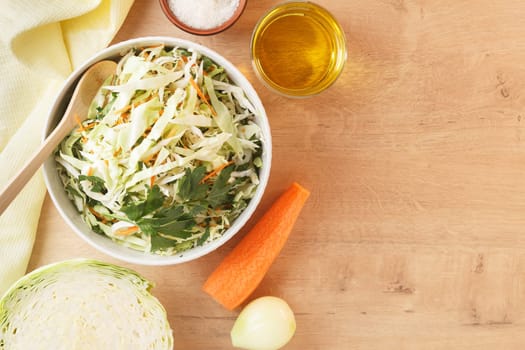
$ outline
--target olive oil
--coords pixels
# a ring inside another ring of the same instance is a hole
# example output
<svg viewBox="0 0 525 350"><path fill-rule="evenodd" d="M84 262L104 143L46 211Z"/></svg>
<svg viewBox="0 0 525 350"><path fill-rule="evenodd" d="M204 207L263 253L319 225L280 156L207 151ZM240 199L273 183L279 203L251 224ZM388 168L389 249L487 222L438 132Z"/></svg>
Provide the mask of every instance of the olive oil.
<svg viewBox="0 0 525 350"><path fill-rule="evenodd" d="M309 2L287 2L270 10L258 23L252 36L251 51L253 64L258 75L268 86L285 95L298 97L314 95L322 91L332 84L340 74L346 60L346 45L343 30L332 15L322 7Z"/></svg>

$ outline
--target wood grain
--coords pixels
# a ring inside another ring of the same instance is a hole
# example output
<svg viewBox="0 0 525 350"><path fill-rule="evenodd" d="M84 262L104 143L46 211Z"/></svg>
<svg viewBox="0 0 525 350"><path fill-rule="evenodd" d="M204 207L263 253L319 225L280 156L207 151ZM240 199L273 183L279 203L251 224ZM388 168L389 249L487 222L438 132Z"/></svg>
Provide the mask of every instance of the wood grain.
<svg viewBox="0 0 525 350"><path fill-rule="evenodd" d="M178 266L156 268L125 264L105 257L75 236L62 220L48 198L44 206L30 270L47 263L77 256L93 257L131 267L157 283L153 291L166 306L178 349L230 349L229 332L237 313L223 309L200 290L205 278L283 189L295 180L313 192L286 247L253 296L273 295L285 298L297 314L297 332L287 349L523 349L525 342L525 87L525 3L519 0L489 1L317 0L340 20L348 40L349 60L341 77L331 89L310 99L290 100L264 89L250 68L249 45L251 32L260 15L279 1L249 1L241 20L227 31L212 37L196 37L183 33L168 22L156 1L137 0L115 41L146 35L166 35L191 39L219 51L241 69L259 93L269 116L273 134L274 158L269 188L256 215L237 237L217 251L201 259Z"/></svg>

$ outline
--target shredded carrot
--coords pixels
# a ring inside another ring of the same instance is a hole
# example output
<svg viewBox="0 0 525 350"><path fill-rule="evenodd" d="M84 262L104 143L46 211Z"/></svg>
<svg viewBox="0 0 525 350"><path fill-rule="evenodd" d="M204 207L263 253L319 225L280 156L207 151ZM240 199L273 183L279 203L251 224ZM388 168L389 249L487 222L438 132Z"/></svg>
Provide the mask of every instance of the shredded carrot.
<svg viewBox="0 0 525 350"><path fill-rule="evenodd" d="M87 174L85 175L89 176L92 176L94 172L94 170L91 166L89 169L88 167Z"/></svg>
<svg viewBox="0 0 525 350"><path fill-rule="evenodd" d="M129 227L120 229L115 232L116 235L123 236L128 236L132 234L137 232L139 229L139 227L137 226L131 226Z"/></svg>
<svg viewBox="0 0 525 350"><path fill-rule="evenodd" d="M142 104L147 102L154 98L158 94L150 94L148 97L142 100L138 101L133 104L133 108L135 108L141 105Z"/></svg>
<svg viewBox="0 0 525 350"><path fill-rule="evenodd" d="M85 126L83 126L83 130L86 131L84 130L88 130L94 127L97 124L94 122L92 123L91 123Z"/></svg>
<svg viewBox="0 0 525 350"><path fill-rule="evenodd" d="M127 105L114 112L116 114L122 114L128 112L132 107L131 105Z"/></svg>
<svg viewBox="0 0 525 350"><path fill-rule="evenodd" d="M114 157L116 157L122 152L122 148L120 146L113 154Z"/></svg>
<svg viewBox="0 0 525 350"><path fill-rule="evenodd" d="M107 219L101 214L97 212L94 208L90 207L88 207L88 210L99 220L103 223L106 223L107 221Z"/></svg>
<svg viewBox="0 0 525 350"><path fill-rule="evenodd" d="M109 162L106 158L104 161L105 166L108 167L109 167Z"/></svg>
<svg viewBox="0 0 525 350"><path fill-rule="evenodd" d="M216 112L215 111L202 91L199 87L198 85L192 77L190 77L189 81L190 83L197 92L198 95L205 103L210 109L213 115L216 116Z"/></svg>
<svg viewBox="0 0 525 350"><path fill-rule="evenodd" d="M156 176L154 175L150 177L150 188L153 188L156 178Z"/></svg>
<svg viewBox="0 0 525 350"><path fill-rule="evenodd" d="M119 117L115 123L115 125L119 125L124 123L128 121L130 114L129 112L122 112Z"/></svg>
<svg viewBox="0 0 525 350"><path fill-rule="evenodd" d="M75 112L74 117L79 127L78 128L79 131L81 132L85 130L85 129L79 116Z"/></svg>
<svg viewBox="0 0 525 350"><path fill-rule="evenodd" d="M142 159L143 162L147 164L152 164L156 159L158 155L158 152L157 152L150 155L145 158Z"/></svg>
<svg viewBox="0 0 525 350"><path fill-rule="evenodd" d="M149 128L145 130L142 135L143 138L147 138L148 135L151 130L151 128Z"/></svg>
<svg viewBox="0 0 525 350"><path fill-rule="evenodd" d="M129 111L127 112L126 112L122 114L121 115L122 122L127 122L131 114Z"/></svg>
<svg viewBox="0 0 525 350"><path fill-rule="evenodd" d="M303 207L310 193L297 183L293 183L272 205L269 209L232 251L228 254L211 274L203 285L203 290L210 295L218 302L231 311L243 303L257 287L284 246Z"/></svg>
<svg viewBox="0 0 525 350"><path fill-rule="evenodd" d="M200 182L201 184L205 182L211 178L216 175L222 170L228 166L235 163L234 162L233 160L232 160L228 162L219 166L215 169L205 176L204 176Z"/></svg>

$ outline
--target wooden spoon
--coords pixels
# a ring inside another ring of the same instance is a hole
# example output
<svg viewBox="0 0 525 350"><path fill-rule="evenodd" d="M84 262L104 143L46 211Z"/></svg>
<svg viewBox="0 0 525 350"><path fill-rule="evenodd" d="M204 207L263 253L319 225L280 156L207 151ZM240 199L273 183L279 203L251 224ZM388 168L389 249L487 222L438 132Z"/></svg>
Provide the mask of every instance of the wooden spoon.
<svg viewBox="0 0 525 350"><path fill-rule="evenodd" d="M48 135L40 147L4 188L0 195L0 215L1 215L47 158L50 156L59 144L72 130L79 122L86 118L89 107L105 79L115 73L116 63L112 61L106 60L97 63L88 68L79 81L75 89L65 112L62 118L51 134Z"/></svg>

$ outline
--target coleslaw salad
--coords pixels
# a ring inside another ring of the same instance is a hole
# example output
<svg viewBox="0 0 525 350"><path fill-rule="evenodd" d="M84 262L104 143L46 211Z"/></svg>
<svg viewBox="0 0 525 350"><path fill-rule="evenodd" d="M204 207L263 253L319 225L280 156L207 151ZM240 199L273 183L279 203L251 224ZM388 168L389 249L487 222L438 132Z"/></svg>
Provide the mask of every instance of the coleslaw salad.
<svg viewBox="0 0 525 350"><path fill-rule="evenodd" d="M92 104L86 120L61 143L55 156L61 180L83 219L92 230L130 248L162 255L172 255L214 240L221 236L246 207L253 196L259 183L259 170L262 165L262 131L255 121L258 113L241 88L231 82L223 67L194 50L156 45L151 47L131 49L119 62L114 76L109 77Z"/></svg>

